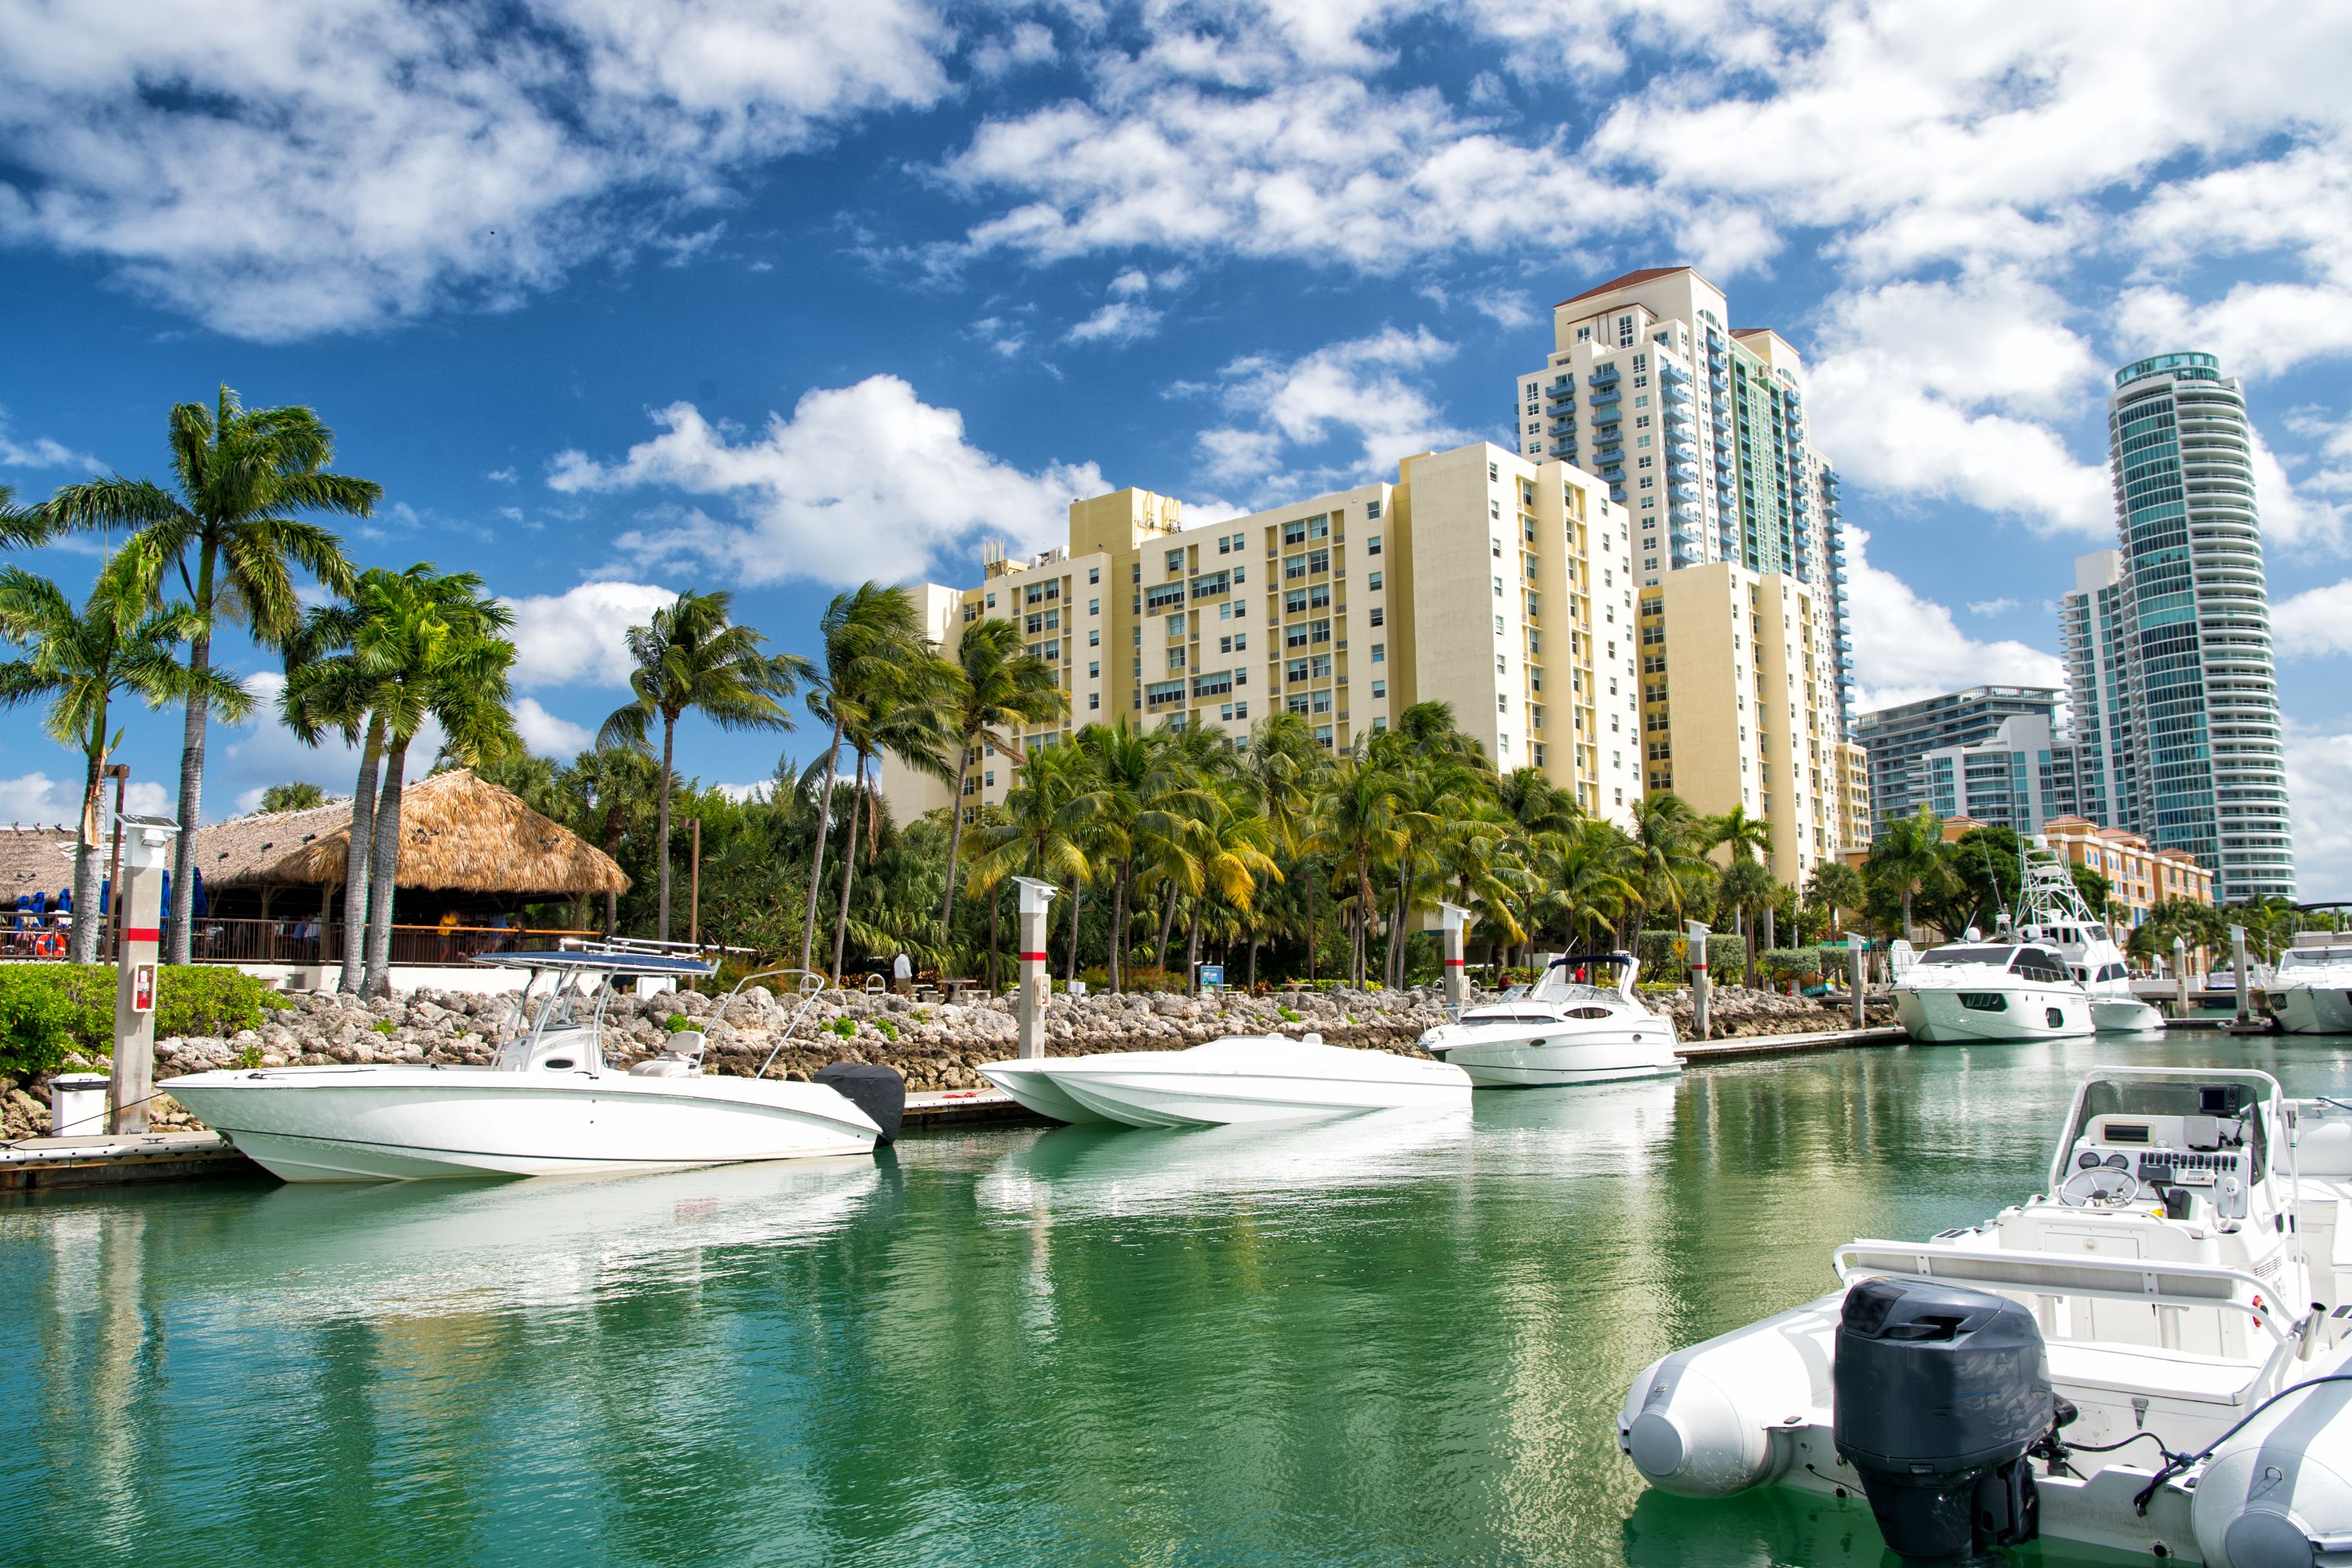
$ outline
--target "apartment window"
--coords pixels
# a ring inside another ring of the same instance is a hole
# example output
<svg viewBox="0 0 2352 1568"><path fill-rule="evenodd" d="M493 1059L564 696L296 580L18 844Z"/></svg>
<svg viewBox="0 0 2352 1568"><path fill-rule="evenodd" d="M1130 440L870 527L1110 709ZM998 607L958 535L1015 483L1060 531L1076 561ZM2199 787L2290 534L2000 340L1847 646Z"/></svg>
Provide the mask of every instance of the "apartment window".
<svg viewBox="0 0 2352 1568"><path fill-rule="evenodd" d="M1312 662L1307 658L1298 658L1288 661L1285 667L1285 679L1293 683L1306 682L1308 679Z"/></svg>
<svg viewBox="0 0 2352 1568"><path fill-rule="evenodd" d="M1490 499L1490 519L1500 520L1499 501Z"/></svg>
<svg viewBox="0 0 2352 1568"><path fill-rule="evenodd" d="M1229 654L1233 652L1233 638L1230 635L1220 637L1220 654Z"/></svg>
<svg viewBox="0 0 2352 1568"><path fill-rule="evenodd" d="M994 788L993 772L991 770L984 773L983 784L985 788Z"/></svg>
<svg viewBox="0 0 2352 1568"><path fill-rule="evenodd" d="M1504 587L1503 579L1499 576L1496 576L1492 580L1494 596L1499 598L1504 595Z"/></svg>
<svg viewBox="0 0 2352 1568"><path fill-rule="evenodd" d="M1100 671L1099 661L1089 661L1088 679L1099 679Z"/></svg>
<svg viewBox="0 0 2352 1568"><path fill-rule="evenodd" d="M1369 625L1373 627L1381 627L1384 624L1384 610L1382 606L1377 605L1370 607L1369 614Z"/></svg>
<svg viewBox="0 0 2352 1568"><path fill-rule="evenodd" d="M1246 568L1237 564L1232 571L1232 582L1237 585L1246 582Z"/></svg>
<svg viewBox="0 0 2352 1568"><path fill-rule="evenodd" d="M1183 637L1186 634L1186 616L1181 614L1169 616L1165 622L1167 636L1172 639Z"/></svg>
<svg viewBox="0 0 2352 1568"><path fill-rule="evenodd" d="M1373 571L1369 574L1368 584L1370 591L1380 592L1383 586L1383 574L1379 571Z"/></svg>
<svg viewBox="0 0 2352 1568"><path fill-rule="evenodd" d="M1284 524L1282 530L1282 542L1286 547L1304 544L1307 536L1305 521L1301 521Z"/></svg>
<svg viewBox="0 0 2352 1568"><path fill-rule="evenodd" d="M1025 632L1029 635L1036 635L1043 631L1044 616L1040 614L1032 614L1025 617Z"/></svg>
<svg viewBox="0 0 2352 1568"><path fill-rule="evenodd" d="M1088 615L1093 616L1099 616L1099 598L1094 598L1089 601Z"/></svg>
<svg viewBox="0 0 2352 1568"><path fill-rule="evenodd" d="M1304 552L1284 557L1284 575L1286 580L1307 576L1308 570L1307 564L1308 557Z"/></svg>
<svg viewBox="0 0 2352 1568"><path fill-rule="evenodd" d="M1377 535L1368 537L1366 548L1368 556L1379 556L1381 552L1381 537ZM1376 502L1373 516L1378 516Z"/></svg>
<svg viewBox="0 0 2352 1568"><path fill-rule="evenodd" d="M1501 559L1503 552L1502 542L1499 537L1492 537L1490 541L1490 552L1493 558Z"/></svg>
<svg viewBox="0 0 2352 1568"><path fill-rule="evenodd" d="M1290 713L1304 716L1308 713L1308 697L1304 693L1290 696L1286 699L1286 709Z"/></svg>
<svg viewBox="0 0 2352 1568"><path fill-rule="evenodd" d="M1328 514L1307 520L1307 534L1310 539L1327 539L1329 535L1329 518Z"/></svg>
<svg viewBox="0 0 2352 1568"><path fill-rule="evenodd" d="M1495 634L1499 637L1505 635L1505 626L1504 617L1498 616L1494 618L1494 626Z"/></svg>
<svg viewBox="0 0 2352 1568"><path fill-rule="evenodd" d="M1496 670L1498 675L1507 673L1507 656L1498 653L1496 657Z"/></svg>
<svg viewBox="0 0 2352 1568"><path fill-rule="evenodd" d="M1327 572L1329 568L1330 558L1328 549L1310 552L1307 556L1307 569L1310 574Z"/></svg>
<svg viewBox="0 0 2352 1568"><path fill-rule="evenodd" d="M1090 629L1088 635L1088 647L1099 647L1099 629Z"/></svg>
<svg viewBox="0 0 2352 1568"><path fill-rule="evenodd" d="M1304 622L1286 628L1285 635L1285 648L1298 648L1306 647L1307 643L1307 627Z"/></svg>
<svg viewBox="0 0 2352 1568"><path fill-rule="evenodd" d="M1171 671L1187 668L1188 650L1181 647L1167 649L1167 668Z"/></svg>
<svg viewBox="0 0 2352 1568"><path fill-rule="evenodd" d="M1307 609L1307 592L1305 588L1286 591L1284 599L1285 614L1301 614Z"/></svg>
<svg viewBox="0 0 2352 1568"><path fill-rule="evenodd" d="M987 608L993 609L997 604L997 596L992 593L986 595L985 603Z"/></svg>
<svg viewBox="0 0 2352 1568"><path fill-rule="evenodd" d="M1311 679L1321 680L1328 680L1333 673L1333 660L1330 655L1314 656L1311 661L1310 675Z"/></svg>
<svg viewBox="0 0 2352 1568"><path fill-rule="evenodd" d="M1507 713L1508 710L1508 694L1497 694L1497 708L1498 713Z"/></svg>
<svg viewBox="0 0 2352 1568"><path fill-rule="evenodd" d="M1089 568L1088 578L1089 584L1099 584L1099 567Z"/></svg>
<svg viewBox="0 0 2352 1568"><path fill-rule="evenodd" d="M1171 573L1181 573L1184 570L1186 556L1182 549L1169 551L1166 555L1166 570Z"/></svg>
<svg viewBox="0 0 2352 1568"><path fill-rule="evenodd" d="M1375 679L1371 683L1371 695L1376 700L1384 699L1386 694L1386 687L1385 680L1381 679Z"/></svg>
<svg viewBox="0 0 2352 1568"><path fill-rule="evenodd" d="M1218 542L1218 553L1223 554L1229 554L1232 550L1232 541L1231 536L1221 536Z"/></svg>
<svg viewBox="0 0 2352 1568"><path fill-rule="evenodd" d="M1307 623L1309 632L1310 641L1316 643L1326 643L1332 640L1331 626L1332 623L1327 618Z"/></svg>
<svg viewBox="0 0 2352 1568"><path fill-rule="evenodd" d="M1371 646L1370 654L1370 662L1377 665L1384 662L1385 651L1385 643L1376 643Z"/></svg>
<svg viewBox="0 0 2352 1568"><path fill-rule="evenodd" d="M1366 513L1368 520L1379 520L1382 513L1382 501L1377 498L1367 502Z"/></svg>
<svg viewBox="0 0 2352 1568"><path fill-rule="evenodd" d="M1140 563L1138 562L1131 563L1131 581L1135 583L1140 583Z"/></svg>

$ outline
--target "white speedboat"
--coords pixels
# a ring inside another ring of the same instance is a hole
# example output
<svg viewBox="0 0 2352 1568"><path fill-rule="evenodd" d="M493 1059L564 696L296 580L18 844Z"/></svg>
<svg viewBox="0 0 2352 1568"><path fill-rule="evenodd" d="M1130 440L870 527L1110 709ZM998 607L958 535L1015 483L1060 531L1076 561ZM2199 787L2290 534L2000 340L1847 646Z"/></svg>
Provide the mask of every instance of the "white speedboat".
<svg viewBox="0 0 2352 1568"><path fill-rule="evenodd" d="M1132 1126L1170 1128L1307 1120L1394 1109L1439 1109L1466 1105L1472 1082L1459 1068L1379 1050L1334 1047L1312 1033L1297 1040L1279 1036L1228 1037L1183 1050L1111 1053L1078 1058L1050 1058L1013 1064L1028 1074L998 1076L990 1069L1008 1065L993 1063L981 1070L1010 1093L1014 1080L1031 1096L1040 1079L1099 1119ZM1023 1100L1050 1116L1049 1100Z"/></svg>
<svg viewBox="0 0 2352 1568"><path fill-rule="evenodd" d="M1963 942L1940 945L1924 952L1893 986L1897 1019L1917 1043L2005 1042L2078 1037L2094 1033L2088 996L2053 947L2006 938L1984 942L1972 930Z"/></svg>
<svg viewBox="0 0 2352 1568"><path fill-rule="evenodd" d="M1457 1020L1426 1031L1418 1044L1434 1058L1459 1066L1478 1087L1539 1087L1568 1086L1676 1074L1682 1069L1671 1018L1650 1012L1633 994L1639 963L1629 952L1567 955L1553 961L1525 995L1464 1010ZM1601 970L1614 969L1615 983L1603 987L1596 979Z"/></svg>
<svg viewBox="0 0 2352 1568"><path fill-rule="evenodd" d="M2338 1248L2352 1218L2352 1116L2334 1101L2287 1101L2268 1074L2242 1070L2098 1068L2078 1085L2042 1192L1980 1224L1916 1242L1858 1240L1833 1253L1838 1292L1661 1359L1634 1379L1618 1419L1619 1446L1654 1488L1689 1497L1720 1497L1767 1485L1834 1495L1864 1491L1889 1544L1908 1562L1979 1561L1993 1547L2044 1537L2230 1568L2339 1563L2352 1548L2352 1350L2344 1342L2352 1263Z"/></svg>
<svg viewBox="0 0 2352 1568"><path fill-rule="evenodd" d="M2022 941L2053 946L2088 998L2092 1025L2097 1032L2146 1032L2163 1028L2162 1013L2134 993L2126 959L2105 922L2094 915L2065 864L2047 849L2045 840L2038 838L2023 853L2017 932Z"/></svg>
<svg viewBox="0 0 2352 1568"><path fill-rule="evenodd" d="M159 1086L253 1159L287 1182L387 1180L498 1174L518 1176L670 1168L870 1152L886 1131L869 1110L896 1121L887 1085L863 1076L845 1088L872 1098L866 1106L827 1085L704 1074L702 1032L678 1031L657 1056L622 1073L606 1066L602 1048L603 1018L614 979L710 974L712 967L688 958L640 952L560 951L480 956L476 962L530 971L503 1039L488 1067L393 1064L215 1070L173 1079Z"/></svg>
<svg viewBox="0 0 2352 1568"><path fill-rule="evenodd" d="M2316 931L2297 933L2293 946L2281 955L2267 993L2271 1007L2285 1032L2302 1034L2352 1034L2352 933Z"/></svg>
<svg viewBox="0 0 2352 1568"><path fill-rule="evenodd" d="M982 1077L1030 1111L1064 1123L1077 1124L1104 1122L1111 1120L1076 1100L1057 1086L1049 1070L1063 1065L1101 1059L1094 1055L1070 1058L1019 1058L982 1065L977 1069Z"/></svg>

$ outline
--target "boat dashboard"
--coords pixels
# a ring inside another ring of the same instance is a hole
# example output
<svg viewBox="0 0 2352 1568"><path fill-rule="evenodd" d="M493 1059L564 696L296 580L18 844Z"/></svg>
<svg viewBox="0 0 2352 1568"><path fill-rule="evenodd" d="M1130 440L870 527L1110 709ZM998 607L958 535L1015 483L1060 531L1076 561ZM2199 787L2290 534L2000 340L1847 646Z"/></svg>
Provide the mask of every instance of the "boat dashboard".
<svg viewBox="0 0 2352 1568"><path fill-rule="evenodd" d="M2147 1202L2162 1202L2172 1217L2188 1218L2200 1196L2215 1218L2245 1219L2249 1190L2257 1178L2247 1119L2200 1114L2096 1115L2074 1146L2069 1171L2055 1189L2058 1202L2071 1207L2112 1208Z"/></svg>

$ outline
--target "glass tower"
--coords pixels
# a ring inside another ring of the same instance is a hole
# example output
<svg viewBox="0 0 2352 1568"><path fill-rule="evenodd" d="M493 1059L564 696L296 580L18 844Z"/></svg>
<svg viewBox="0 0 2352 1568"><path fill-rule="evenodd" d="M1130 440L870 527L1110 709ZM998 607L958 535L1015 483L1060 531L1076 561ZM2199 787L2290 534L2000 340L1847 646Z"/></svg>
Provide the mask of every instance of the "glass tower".
<svg viewBox="0 0 2352 1568"><path fill-rule="evenodd" d="M2138 361L2117 371L2109 405L2111 460L2124 578L2124 695L2137 767L2120 817L2160 848L2180 848L2214 870L2220 900L2294 894L2294 884L2278 700L2246 408L2239 383L2222 376L2212 354L2178 352Z"/></svg>

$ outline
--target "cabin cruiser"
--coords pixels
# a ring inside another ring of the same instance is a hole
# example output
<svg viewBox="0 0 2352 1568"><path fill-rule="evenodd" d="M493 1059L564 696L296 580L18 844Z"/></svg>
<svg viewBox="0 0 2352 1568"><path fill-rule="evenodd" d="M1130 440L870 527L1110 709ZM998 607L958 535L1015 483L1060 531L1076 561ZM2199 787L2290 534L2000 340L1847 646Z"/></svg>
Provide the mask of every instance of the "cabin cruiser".
<svg viewBox="0 0 2352 1568"><path fill-rule="evenodd" d="M864 1153L896 1131L904 1083L883 1068L825 1068L842 1083L777 1081L757 1077L712 1076L702 1069L707 1037L698 1029L673 1032L660 1053L624 1072L608 1068L602 1051L605 1013L614 981L711 975L713 966L683 955L630 951L562 951L478 955L476 963L529 972L490 1065L376 1064L212 1070L166 1080L160 1087L257 1163L289 1183L492 1175L521 1176L686 1167L803 1156Z"/></svg>
<svg viewBox="0 0 2352 1568"><path fill-rule="evenodd" d="M2146 1032L2163 1028L2162 1013L2134 993L2124 954L2105 921L2094 916L2065 863L2048 851L2044 841L2039 839L2024 849L2017 924L2021 940L2053 946L2088 997L2092 1025L2097 1032Z"/></svg>
<svg viewBox="0 0 2352 1568"><path fill-rule="evenodd" d="M2271 1007L2285 1032L2300 1034L2352 1034L2352 934L2315 931L2296 933L2293 946L2281 955L2267 993Z"/></svg>
<svg viewBox="0 0 2352 1568"><path fill-rule="evenodd" d="M1030 1108L1067 1121L1036 1089L1040 1080L1094 1117L1131 1126L1170 1128L1308 1120L1385 1110L1465 1107L1472 1083L1460 1068L1379 1050L1334 1047L1310 1033L1297 1039L1278 1036L1235 1036L1176 1051L1140 1051L989 1064L980 1068L983 1076Z"/></svg>
<svg viewBox="0 0 2352 1568"><path fill-rule="evenodd" d="M1863 1490L1890 1546L1908 1563L1976 1561L1994 1546L2045 1537L2233 1568L2344 1562L2352 1551L2352 1106L2331 1100L2291 1101L2259 1070L2096 1068L2076 1086L2042 1191L1986 1221L1917 1242L1859 1240L1834 1251L1837 1292L1654 1362L1634 1379L1618 1418L1618 1445L1654 1487L1687 1497L1720 1497L1769 1485L1833 1495Z"/></svg>
<svg viewBox="0 0 2352 1568"><path fill-rule="evenodd" d="M1651 1012L1633 994L1639 962L1622 951L1554 958L1536 984L1521 996L1463 1010L1457 1020L1428 1030L1418 1042L1433 1058L1461 1067L1478 1088L1567 1086L1676 1074L1682 1068L1671 1019ZM1616 971L1615 984L1604 986L1597 979L1604 968Z"/></svg>
<svg viewBox="0 0 2352 1568"><path fill-rule="evenodd" d="M2095 1030L2087 994L2053 946L2003 935L1987 942L1972 928L1959 942L1939 945L1921 953L1893 986L1897 1019L1916 1043L2018 1041L2089 1036Z"/></svg>

